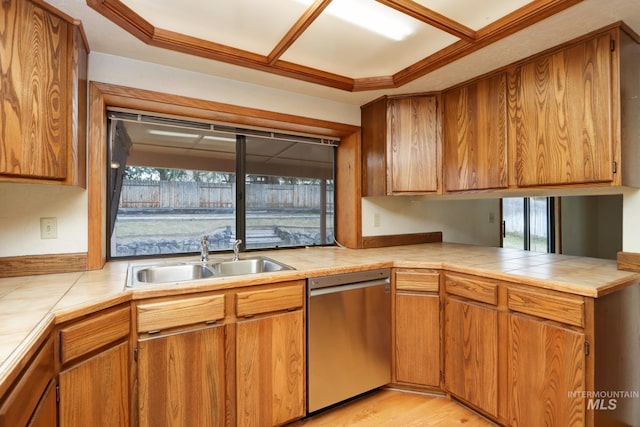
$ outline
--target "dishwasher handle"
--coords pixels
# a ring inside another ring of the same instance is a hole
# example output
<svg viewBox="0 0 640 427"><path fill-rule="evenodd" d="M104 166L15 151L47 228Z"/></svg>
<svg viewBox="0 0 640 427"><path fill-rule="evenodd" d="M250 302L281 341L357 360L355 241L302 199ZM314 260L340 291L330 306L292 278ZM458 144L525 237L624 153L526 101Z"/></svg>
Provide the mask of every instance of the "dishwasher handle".
<svg viewBox="0 0 640 427"><path fill-rule="evenodd" d="M310 289L309 296L311 297L335 293L364 288L376 286L385 285L385 293L390 293L390 282L388 278L384 279L374 280L356 283L333 286L324 288L314 289Z"/></svg>

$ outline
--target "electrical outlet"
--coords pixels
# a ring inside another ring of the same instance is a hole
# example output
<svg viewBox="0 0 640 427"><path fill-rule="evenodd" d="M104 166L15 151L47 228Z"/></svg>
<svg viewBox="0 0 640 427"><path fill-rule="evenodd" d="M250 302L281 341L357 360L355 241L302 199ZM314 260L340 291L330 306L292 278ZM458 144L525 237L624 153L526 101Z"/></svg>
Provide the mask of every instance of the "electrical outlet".
<svg viewBox="0 0 640 427"><path fill-rule="evenodd" d="M488 216L488 222L490 223L494 223L495 221L494 213L492 212L490 212Z"/></svg>
<svg viewBox="0 0 640 427"><path fill-rule="evenodd" d="M41 239L57 239L57 218L53 217L47 217L45 218L40 218L40 235Z"/></svg>
<svg viewBox="0 0 640 427"><path fill-rule="evenodd" d="M380 214L378 213L374 213L373 218L373 227L380 227Z"/></svg>

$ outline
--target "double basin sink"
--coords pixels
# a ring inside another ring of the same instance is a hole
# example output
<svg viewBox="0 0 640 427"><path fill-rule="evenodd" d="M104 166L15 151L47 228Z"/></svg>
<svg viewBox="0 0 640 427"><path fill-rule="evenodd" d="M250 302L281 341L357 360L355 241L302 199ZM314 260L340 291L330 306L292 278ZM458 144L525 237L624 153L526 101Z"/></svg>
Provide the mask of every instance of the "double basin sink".
<svg viewBox="0 0 640 427"><path fill-rule="evenodd" d="M205 262L191 262L137 266L130 267L127 284L128 287L135 287L144 285L176 283L190 281L195 281L209 278L224 277L290 270L294 270L294 268L263 256L235 260L213 260Z"/></svg>

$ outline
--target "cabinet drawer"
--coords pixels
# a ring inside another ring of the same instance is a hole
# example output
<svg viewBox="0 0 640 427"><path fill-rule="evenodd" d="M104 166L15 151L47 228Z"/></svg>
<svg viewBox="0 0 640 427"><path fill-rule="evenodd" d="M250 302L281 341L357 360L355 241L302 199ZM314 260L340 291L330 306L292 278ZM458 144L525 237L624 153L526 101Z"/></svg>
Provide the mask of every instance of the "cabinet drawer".
<svg viewBox="0 0 640 427"><path fill-rule="evenodd" d="M571 295L550 295L522 289L508 289L507 294L508 294L507 305L509 310L541 317L547 319L581 327L585 326L584 301L582 297Z"/></svg>
<svg viewBox="0 0 640 427"><path fill-rule="evenodd" d="M473 276L460 275L447 273L445 276L445 286L446 292L450 294L493 305L497 305L498 285L492 282Z"/></svg>
<svg viewBox="0 0 640 427"><path fill-rule="evenodd" d="M152 303L145 303L137 305L137 332L146 332L205 322L215 322L224 319L225 315L225 294L201 297L185 298L167 301Z"/></svg>
<svg viewBox="0 0 640 427"><path fill-rule="evenodd" d="M440 274L436 271L401 270L397 270L395 274L395 280L396 290L426 292L438 292L439 288L439 280Z"/></svg>
<svg viewBox="0 0 640 427"><path fill-rule="evenodd" d="M304 301L304 286L302 281L299 285L282 287L270 289L236 293L236 313L237 317L244 317L271 312L285 310L297 309L303 307Z"/></svg>
<svg viewBox="0 0 640 427"><path fill-rule="evenodd" d="M0 426L20 426L27 425L31 416L47 386L53 377L54 371L54 361L53 340L49 339L31 361L23 375L17 382L13 390L0 408Z"/></svg>
<svg viewBox="0 0 640 427"><path fill-rule="evenodd" d="M63 328L60 331L61 361L63 364L67 362L129 335L130 329L130 314L129 305L106 313L101 313Z"/></svg>

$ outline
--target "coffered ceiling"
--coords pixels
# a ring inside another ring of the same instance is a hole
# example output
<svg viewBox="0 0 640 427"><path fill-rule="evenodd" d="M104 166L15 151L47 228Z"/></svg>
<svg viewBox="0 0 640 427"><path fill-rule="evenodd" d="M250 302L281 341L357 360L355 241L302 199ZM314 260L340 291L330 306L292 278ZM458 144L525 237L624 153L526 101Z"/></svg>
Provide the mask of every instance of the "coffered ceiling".
<svg viewBox="0 0 640 427"><path fill-rule="evenodd" d="M185 0L178 3L173 0L87 0L87 4L105 17L147 44L348 91L358 91L397 87L575 4L582 0L485 0L481 2L466 0L220 0L213 1Z"/></svg>
<svg viewBox="0 0 640 427"><path fill-rule="evenodd" d="M328 99L347 104L361 105L383 94L410 93L440 90L618 21L624 21L635 33L640 33L640 0L630 0L285 0L34 0L44 1L82 22L92 51L174 67L227 79ZM339 10L346 3L357 3L366 10L383 11L400 29L399 35L382 35L379 30L395 27L390 21L377 22L375 17L362 11ZM354 17L361 17L364 22L352 22Z"/></svg>

